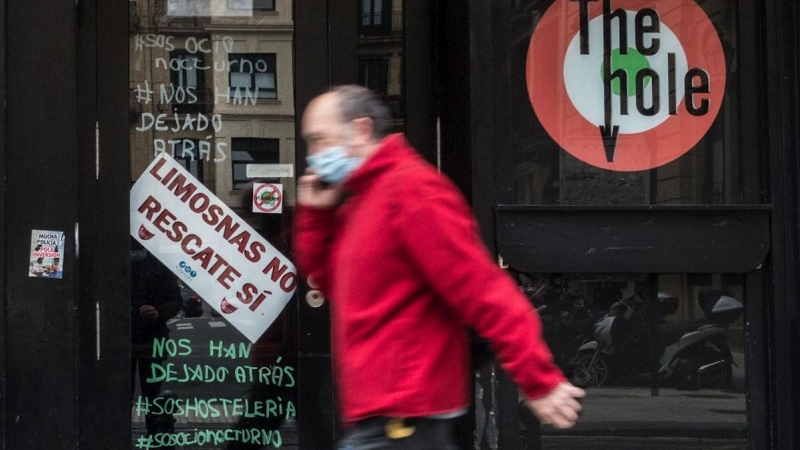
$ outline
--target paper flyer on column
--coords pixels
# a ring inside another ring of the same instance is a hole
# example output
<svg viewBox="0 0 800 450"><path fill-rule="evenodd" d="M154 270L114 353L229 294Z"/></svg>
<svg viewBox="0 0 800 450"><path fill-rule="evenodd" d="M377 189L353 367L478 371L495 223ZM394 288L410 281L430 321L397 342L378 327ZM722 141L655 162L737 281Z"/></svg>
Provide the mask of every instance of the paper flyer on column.
<svg viewBox="0 0 800 450"><path fill-rule="evenodd" d="M36 230L32 230L31 237L31 250L29 264L29 277L61 279L63 275L63 258L65 243L65 237L63 231Z"/></svg>

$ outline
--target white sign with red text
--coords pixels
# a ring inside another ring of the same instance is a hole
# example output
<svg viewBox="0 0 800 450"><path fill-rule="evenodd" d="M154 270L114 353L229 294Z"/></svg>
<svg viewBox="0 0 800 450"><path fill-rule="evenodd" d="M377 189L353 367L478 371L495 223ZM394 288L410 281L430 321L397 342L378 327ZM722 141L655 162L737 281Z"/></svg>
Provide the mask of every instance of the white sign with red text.
<svg viewBox="0 0 800 450"><path fill-rule="evenodd" d="M251 341L255 342L274 321L292 297L297 283L297 271L292 263L169 155L162 153L150 165L131 190L131 211L130 232L138 241Z"/></svg>

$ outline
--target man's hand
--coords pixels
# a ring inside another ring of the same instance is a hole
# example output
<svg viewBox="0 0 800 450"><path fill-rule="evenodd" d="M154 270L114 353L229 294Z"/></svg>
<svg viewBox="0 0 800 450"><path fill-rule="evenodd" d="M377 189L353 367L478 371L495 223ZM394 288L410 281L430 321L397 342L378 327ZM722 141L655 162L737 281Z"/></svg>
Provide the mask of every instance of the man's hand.
<svg viewBox="0 0 800 450"><path fill-rule="evenodd" d="M568 382L563 382L547 395L535 400L526 400L525 404L539 420L543 424L551 425L556 428L570 428L575 425L582 407L577 399L583 398L586 394L583 390L574 386Z"/></svg>
<svg viewBox="0 0 800 450"><path fill-rule="evenodd" d="M154 307L150 305L142 305L139 311L140 314L145 320L149 321L154 322L158 320L159 316L158 310Z"/></svg>
<svg viewBox="0 0 800 450"><path fill-rule="evenodd" d="M340 184L334 185L330 185L324 184L318 175L314 174L312 170L307 170L305 175L298 178L298 203L304 206L315 208L330 208L339 205L343 197L343 188Z"/></svg>

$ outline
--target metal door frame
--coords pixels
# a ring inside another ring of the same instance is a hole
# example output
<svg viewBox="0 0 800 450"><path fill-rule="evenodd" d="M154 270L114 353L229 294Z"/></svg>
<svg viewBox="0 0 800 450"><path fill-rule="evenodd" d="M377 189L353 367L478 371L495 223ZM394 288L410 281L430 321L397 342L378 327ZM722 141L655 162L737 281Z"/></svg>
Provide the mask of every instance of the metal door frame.
<svg viewBox="0 0 800 450"><path fill-rule="evenodd" d="M771 250L761 270L748 272L746 278L748 299L747 354L750 371L748 375L748 424L750 448L792 449L796 447L800 435L793 425L798 419L798 362L791 357L800 350L796 275L799 269L798 210L798 112L798 5L792 0L770 0L763 2L744 0L739 3L741 16L760 18L750 23L740 24L740 51L745 59L740 70L753 89L743 89L742 113L749 128L743 135L743 143L752 160L762 162L762 186L746 185L749 194L757 200L762 190L770 191L769 218ZM502 84L508 79L507 55L511 40L507 19L513 0L497 0L490 2L471 0L469 25L472 38L470 47L471 115L474 203L485 241L495 250L496 205L510 202L496 171L509 163L498 160L495 149L508 146L508 109ZM498 382L499 447L505 449L519 448L516 388L502 375ZM584 221L591 222L595 212L588 209L580 213ZM692 215L689 208L682 212Z"/></svg>

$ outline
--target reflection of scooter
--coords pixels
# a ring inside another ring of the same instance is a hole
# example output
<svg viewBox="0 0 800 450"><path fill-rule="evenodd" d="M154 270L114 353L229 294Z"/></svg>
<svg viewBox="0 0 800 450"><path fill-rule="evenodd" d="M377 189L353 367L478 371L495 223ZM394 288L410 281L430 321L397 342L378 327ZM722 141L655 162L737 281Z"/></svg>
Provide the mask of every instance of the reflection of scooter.
<svg viewBox="0 0 800 450"><path fill-rule="evenodd" d="M573 356L579 348L591 339L593 326L597 321L598 315L591 301L571 290L552 290L543 293L541 289L530 298L535 304L540 297L543 304L537 307L537 312L542 323L543 335L553 355L555 363L565 372L570 373Z"/></svg>
<svg viewBox="0 0 800 450"><path fill-rule="evenodd" d="M723 332L742 315L743 305L730 295L720 291L708 291L700 294L698 300L707 320L674 325L658 325L658 376L661 381L670 381L682 387L723 389L728 387L731 381L733 360ZM648 311L640 297L636 296L614 303L608 316L595 326L595 340L582 346L575 358L573 382L581 386L602 386L615 379L629 378L650 372L653 351L650 346ZM678 300L663 293L659 293L655 314L660 320L677 310Z"/></svg>

